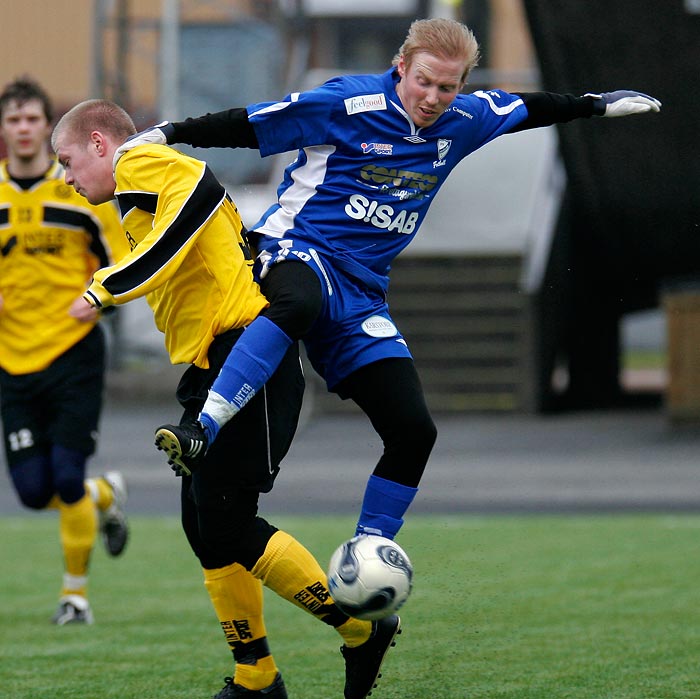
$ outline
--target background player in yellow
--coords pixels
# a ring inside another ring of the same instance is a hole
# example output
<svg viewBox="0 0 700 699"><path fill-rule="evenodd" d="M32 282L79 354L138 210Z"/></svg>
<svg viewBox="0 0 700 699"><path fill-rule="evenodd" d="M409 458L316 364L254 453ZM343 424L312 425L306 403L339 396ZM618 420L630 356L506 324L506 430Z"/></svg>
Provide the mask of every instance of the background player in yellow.
<svg viewBox="0 0 700 699"><path fill-rule="evenodd" d="M178 386L177 396L184 409L182 422L191 422L200 413L209 389L236 340L269 304L253 280L251 256L237 209L205 163L161 145L144 145L130 150L113 165L115 151L135 130L129 115L112 102L91 99L74 107L57 124L51 141L65 170L65 180L93 204L105 202L116 196L132 251L114 265L97 271L83 299L76 299L71 312L78 318L88 317L96 310L146 295L173 363L190 363ZM386 623L362 621L347 617L337 608L328 594L326 575L312 555L295 539L257 515L259 494L270 490L296 430L303 390L297 343L292 343L271 379L220 432L219 436L195 470L183 476L181 495L182 521L186 536L203 569L205 585L235 661L235 676L228 679L216 698L255 697L286 699L286 688L268 646L263 611L262 584L337 630L342 638L346 672L345 699L363 699L371 690L383 659L400 627L397 616Z"/></svg>
<svg viewBox="0 0 700 699"><path fill-rule="evenodd" d="M97 310L80 322L68 313L73 301L82 295L95 270L129 251L114 205L92 206L63 182L63 170L50 153L48 142L51 129L52 103L42 88L30 79L19 79L6 86L0 97L0 133L7 148L8 158L0 163L0 398L5 448L11 480L23 505L32 509L58 508L64 571L59 607L52 619L55 624L92 623L93 615L86 594L89 561L99 529L109 554L120 555L128 538L127 522L121 509L127 496L123 477L116 471L86 481L86 461L94 450L102 402L105 344ZM5 574L11 574L11 563L7 562Z"/></svg>

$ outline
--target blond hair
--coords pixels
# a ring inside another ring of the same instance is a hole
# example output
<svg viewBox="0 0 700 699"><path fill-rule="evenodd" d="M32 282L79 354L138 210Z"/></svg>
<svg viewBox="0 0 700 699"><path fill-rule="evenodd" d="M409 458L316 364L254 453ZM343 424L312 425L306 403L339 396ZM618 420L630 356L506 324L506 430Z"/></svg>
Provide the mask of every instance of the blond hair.
<svg viewBox="0 0 700 699"><path fill-rule="evenodd" d="M136 129L130 116L125 110L115 103L108 100L98 99L84 101L75 106L62 116L55 127L52 137L52 144L55 148L56 139L60 133L67 132L78 142L88 141L91 133L96 130L109 135L119 142L123 142L130 136L136 133Z"/></svg>
<svg viewBox="0 0 700 699"><path fill-rule="evenodd" d="M402 45L393 60L393 65L397 65L402 56L408 67L417 53L426 52L440 58L464 60L465 65L464 71L462 75L462 82L466 82L469 73L478 63L480 56L479 45L472 31L465 25L454 20L442 18L433 18L414 21L410 26L408 33Z"/></svg>

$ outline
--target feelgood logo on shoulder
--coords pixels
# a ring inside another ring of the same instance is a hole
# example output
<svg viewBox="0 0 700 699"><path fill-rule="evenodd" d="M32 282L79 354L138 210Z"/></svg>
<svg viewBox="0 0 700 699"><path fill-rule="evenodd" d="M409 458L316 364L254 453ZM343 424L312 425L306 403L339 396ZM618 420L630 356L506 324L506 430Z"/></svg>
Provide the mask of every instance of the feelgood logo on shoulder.
<svg viewBox="0 0 700 699"><path fill-rule="evenodd" d="M371 95L362 95L349 98L344 100L346 111L348 115L372 111L387 110L385 95L381 93Z"/></svg>

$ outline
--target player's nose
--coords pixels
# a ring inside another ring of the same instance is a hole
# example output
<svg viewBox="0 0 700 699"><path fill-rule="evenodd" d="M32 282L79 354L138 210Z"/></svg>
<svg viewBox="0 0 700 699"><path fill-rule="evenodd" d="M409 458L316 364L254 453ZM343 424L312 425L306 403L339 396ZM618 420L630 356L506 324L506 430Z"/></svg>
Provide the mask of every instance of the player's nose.
<svg viewBox="0 0 700 699"><path fill-rule="evenodd" d="M431 105L436 105L439 100L439 96L438 91L436 87L431 87L426 90L425 98L425 102Z"/></svg>

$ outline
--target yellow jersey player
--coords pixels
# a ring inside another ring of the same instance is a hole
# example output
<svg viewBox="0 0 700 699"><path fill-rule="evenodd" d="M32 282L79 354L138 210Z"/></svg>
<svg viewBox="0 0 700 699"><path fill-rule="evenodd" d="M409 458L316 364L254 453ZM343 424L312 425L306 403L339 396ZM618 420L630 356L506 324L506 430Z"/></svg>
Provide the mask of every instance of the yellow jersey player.
<svg viewBox="0 0 700 699"><path fill-rule="evenodd" d="M128 528L122 509L127 493L121 473L107 472L102 477L86 479L86 461L94 451L102 400L106 349L97 311L82 323L68 314L73 301L83 294L95 270L129 251L114 205L92 206L63 182L63 170L48 148L53 105L41 86L26 78L8 84L0 96L0 133L6 145L8 158L0 163L0 398L5 448L11 481L23 505L32 509L58 508L64 571L59 606L52 620L55 624L92 623L93 615L86 595L88 564L99 530L110 555L119 555L127 544Z"/></svg>
<svg viewBox="0 0 700 699"><path fill-rule="evenodd" d="M269 304L253 278L251 257L238 211L206 164L163 145L134 147L113 166L115 150L136 131L128 114L111 101L89 100L74 107L57 124L51 141L65 170L65 180L95 205L116 196L132 251L118 262L97 272L84 297L75 301L71 312L77 318L89 318L96 308L105 308L146 295L173 363L190 363L178 386L177 396L184 409L182 423L190 423L200 412L211 386L234 343ZM220 699L250 698L287 699L284 682L269 649L263 615L262 585L337 630L344 642L346 683L362 687L362 698L370 691L385 654L399 629L392 625L389 629L346 616L335 606L328 592L326 576L313 555L289 534L276 528L257 514L259 493L270 491L296 429L304 389L296 342L291 344L270 380L221 431L218 438L191 473L182 473L181 507L184 532L203 569L204 583L235 660L235 673L216 696Z"/></svg>

